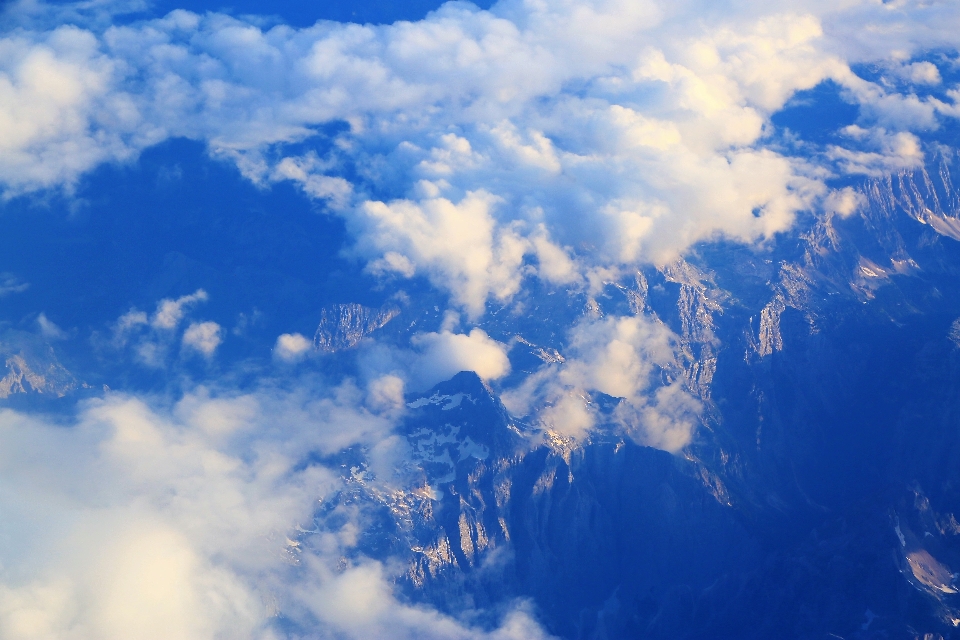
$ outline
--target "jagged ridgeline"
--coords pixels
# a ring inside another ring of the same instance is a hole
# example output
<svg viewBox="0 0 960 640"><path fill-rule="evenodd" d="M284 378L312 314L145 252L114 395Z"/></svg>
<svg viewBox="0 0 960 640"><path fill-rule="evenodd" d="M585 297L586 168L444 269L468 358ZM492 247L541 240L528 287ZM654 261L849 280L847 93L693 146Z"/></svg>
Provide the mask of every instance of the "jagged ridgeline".
<svg viewBox="0 0 960 640"><path fill-rule="evenodd" d="M35 335L20 331L6 330L0 340L0 355L7 370L0 380L0 400L23 395L37 395L53 398L62 398L82 388L89 388L86 384L81 382L61 364L52 346L45 343Z"/></svg>
<svg viewBox="0 0 960 640"><path fill-rule="evenodd" d="M375 309L354 303L329 305L321 311L320 321L314 337L314 347L317 351L331 353L355 347L365 337L383 327L400 314L400 309L389 305Z"/></svg>
<svg viewBox="0 0 960 640"><path fill-rule="evenodd" d="M566 365L562 332L553 327L574 309L585 314L643 314L669 326L678 337L676 374L705 407L694 441L677 456L642 446L606 424L582 440L572 440L508 414L495 390L467 372L407 399L407 415L400 433L408 450L396 477L380 477L363 450L343 451L341 464L348 489L327 499L317 516L318 527L334 526L338 505L362 506L375 524L356 553L383 558L405 558L407 570L398 585L412 601L428 602L452 614L477 606L492 610L514 598L528 598L548 629L562 638L764 639L775 638L956 638L960 612L960 277L960 196L956 189L960 157L941 149L924 167L857 184L863 205L851 216L814 216L761 249L717 241L699 246L677 263L641 271L628 282L610 283L594 300L577 291L535 293L523 301L525 315L493 314L481 326L502 341L512 337L526 369ZM381 325L389 312L344 305L328 311L317 337L318 349L348 348Z"/></svg>

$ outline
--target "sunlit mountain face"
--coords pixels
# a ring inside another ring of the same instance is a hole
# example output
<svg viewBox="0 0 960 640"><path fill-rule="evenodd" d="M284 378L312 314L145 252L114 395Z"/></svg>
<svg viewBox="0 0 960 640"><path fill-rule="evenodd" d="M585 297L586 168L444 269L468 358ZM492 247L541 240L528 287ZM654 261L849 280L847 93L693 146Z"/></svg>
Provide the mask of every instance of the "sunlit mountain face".
<svg viewBox="0 0 960 640"><path fill-rule="evenodd" d="M179 2L13 0L0 10L0 639L471 639L941 639L960 635L960 5L954 2L569 0L470 2Z"/></svg>

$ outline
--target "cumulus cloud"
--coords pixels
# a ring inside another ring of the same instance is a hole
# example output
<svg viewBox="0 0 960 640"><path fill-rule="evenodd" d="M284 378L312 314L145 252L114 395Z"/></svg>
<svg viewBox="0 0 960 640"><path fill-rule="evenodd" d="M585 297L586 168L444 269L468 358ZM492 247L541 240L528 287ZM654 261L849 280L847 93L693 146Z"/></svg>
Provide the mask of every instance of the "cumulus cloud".
<svg viewBox="0 0 960 640"><path fill-rule="evenodd" d="M522 607L514 609L506 615L500 627L490 632L472 629L453 619L426 608L401 605L390 597L388 584L381 564L371 563L335 576L317 589L304 590L314 613L332 627L349 638L381 638L445 640L545 640L550 637Z"/></svg>
<svg viewBox="0 0 960 640"><path fill-rule="evenodd" d="M23 32L0 39L0 138L0 175L7 188L4 193L8 197L32 188L72 184L80 174L102 162L131 158L138 148L162 138L138 126L140 118L134 101L116 89L118 62L102 52L101 43L94 34L73 26L61 26L47 33Z"/></svg>
<svg viewBox="0 0 960 640"><path fill-rule="evenodd" d="M897 171L916 168L923 163L924 153L919 140L914 134L907 132L892 133L883 128L865 129L857 125L849 125L842 130L843 135L858 143L858 148L846 148L834 145L829 148L826 155L840 166L844 172L851 174L861 174L876 177Z"/></svg>
<svg viewBox="0 0 960 640"><path fill-rule="evenodd" d="M958 15L958 7L951 2L915 2L898 0L886 3L860 2L827 3L819 9L829 18L830 47L848 60L855 63L882 61L901 62L917 58L922 53L940 50L955 50L957 46L957 32L952 26Z"/></svg>
<svg viewBox="0 0 960 640"><path fill-rule="evenodd" d="M146 313L132 308L130 311L119 317L114 327L115 340L121 342L125 340L128 332L142 325L148 325L148 317Z"/></svg>
<svg viewBox="0 0 960 640"><path fill-rule="evenodd" d="M842 189L831 191L824 200L824 208L829 213L834 213L844 217L848 217L857 211L866 204L866 197L861 193L850 187L846 187Z"/></svg>
<svg viewBox="0 0 960 640"><path fill-rule="evenodd" d="M192 349L208 357L212 356L215 351L222 341L222 330L219 324L208 321L200 323L191 323L185 331L182 338L182 343L185 348Z"/></svg>
<svg viewBox="0 0 960 640"><path fill-rule="evenodd" d="M369 383L366 404L373 409L381 412L401 409L405 406L404 395L405 383L401 377L391 374L387 374L378 377Z"/></svg>
<svg viewBox="0 0 960 640"><path fill-rule="evenodd" d="M287 362L295 362L303 358L309 353L313 346L312 341L301 334L297 333L291 334L283 334L278 337L276 341L273 353L275 358Z"/></svg>
<svg viewBox="0 0 960 640"><path fill-rule="evenodd" d="M6 487L17 487L17 495L5 494L2 500L13 517L5 520L6 538L22 546L3 559L5 567L15 571L29 565L33 570L24 582L6 577L0 626L5 637L36 637L119 638L143 632L153 637L201 638L223 634L249 638L264 621L258 593L243 582L242 573L264 568L283 549L273 530L309 516L310 497L334 480L316 468L280 484L269 455L245 464L213 443L251 428L256 407L252 397L208 402L188 397L175 409L186 417L183 422L158 414L137 399L117 397L88 406L72 429L60 430L11 412L2 414L2 438L33 462L29 465L7 456L2 467ZM46 526L61 533L55 536L43 532ZM178 496L172 502L164 494Z"/></svg>
<svg viewBox="0 0 960 640"><path fill-rule="evenodd" d="M175 299L164 299L159 302L155 312L150 321L151 326L157 329L175 329L184 316L188 308L198 302L207 301L208 295L203 289L199 289L195 293Z"/></svg>
<svg viewBox="0 0 960 640"><path fill-rule="evenodd" d="M676 336L660 321L647 316L612 316L603 318L586 318L570 330L565 362L546 365L516 388L504 394L504 402L509 409L521 415L534 413L546 427L564 436L583 438L601 420L612 421L642 444L676 452L690 442L701 411L700 403L683 387L676 358ZM623 399L610 416L601 417L592 396L593 391ZM668 379L667 384L658 384L659 374Z"/></svg>
<svg viewBox="0 0 960 640"><path fill-rule="evenodd" d="M321 173L324 169L332 168L329 163L321 162L315 152L299 158L287 157L281 160L276 166L271 177L274 181L287 180L295 182L302 188L305 193L314 198L327 201L329 205L337 209L342 209L348 204L352 191L352 185L342 178L328 176Z"/></svg>
<svg viewBox="0 0 960 640"><path fill-rule="evenodd" d="M450 292L454 300L475 316L481 315L488 296L505 299L518 291L520 284L519 270L526 248L526 242L510 227L498 229L490 210L499 200L486 192L470 192L457 204L441 197L418 202L405 201L364 203L362 223L367 227L361 232L363 247L370 253L397 256L395 270L405 275L412 275L418 267L424 268L435 283ZM373 263L380 269L389 269L391 262Z"/></svg>
<svg viewBox="0 0 960 640"><path fill-rule="evenodd" d="M174 299L164 298L158 302L154 313L150 315L135 308L122 315L113 326L110 347L119 351L131 347L136 360L149 367L161 368L166 366L172 349L179 339L183 351L192 351L210 358L223 340L222 326L215 322L192 322L179 337L178 328L193 306L208 299L206 291L199 289L194 293Z"/></svg>
<svg viewBox="0 0 960 640"><path fill-rule="evenodd" d="M496 380L510 372L510 364L507 354L507 346L491 338L481 328L474 328L468 333L455 333L446 329L439 332L418 334L412 338L412 343L417 350L417 354L410 368L412 378L419 389L428 388L441 381L445 380L462 371L472 371L485 380Z"/></svg>
<svg viewBox="0 0 960 640"><path fill-rule="evenodd" d="M487 301L510 299L529 275L562 284L581 282L587 269L619 263L667 262L694 243L721 235L745 242L761 241L790 226L797 211L820 207L829 171L872 174L913 163L912 134L956 113L955 107L910 89L943 82L936 64L916 57L931 47L955 50L957 9L948 3L807 2L747 3L720 11L711 3L608 0L538 3L504 0L488 11L450 2L421 21L378 26L323 23L304 29L257 24L214 13L173 12L163 18L106 28L96 19L43 31L43 4L31 11L28 27L0 38L0 131L7 130L0 179L8 195L39 187L73 184L83 172L105 161L122 161L160 140L178 135L200 140L259 184L290 180L345 218L371 271L407 277L423 274L476 319ZM768 143L771 118L793 95L826 80L834 80L861 109L860 127L870 131L874 148L864 148L852 136L819 159L797 158ZM349 124L313 151L287 153L286 144L316 137L317 126L332 122ZM901 89L858 77L850 64L875 61L899 80Z"/></svg>
<svg viewBox="0 0 960 640"><path fill-rule="evenodd" d="M894 72L903 79L909 83L917 85L937 85L941 83L942 79L938 68L932 63L928 61L923 61L899 65L894 68Z"/></svg>

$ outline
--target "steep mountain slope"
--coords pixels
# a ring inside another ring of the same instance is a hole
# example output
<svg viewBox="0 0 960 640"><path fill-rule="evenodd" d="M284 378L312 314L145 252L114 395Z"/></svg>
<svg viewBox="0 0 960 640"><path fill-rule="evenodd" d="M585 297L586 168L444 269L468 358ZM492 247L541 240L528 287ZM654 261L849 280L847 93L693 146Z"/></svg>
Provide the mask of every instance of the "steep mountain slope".
<svg viewBox="0 0 960 640"><path fill-rule="evenodd" d="M402 553L409 566L400 584L408 597L454 613L467 605L494 608L515 598L529 598L549 630L565 638L947 638L960 619L955 570L960 570L960 395L960 218L953 156L940 154L924 169L866 182L860 188L864 204L855 216L811 219L761 251L720 242L704 245L686 259L607 286L601 296L542 292L527 320L490 319L484 326L492 335L513 336L515 370L564 362L562 336L537 313L636 313L664 322L680 337L676 366L687 388L704 403L703 421L692 444L677 456L638 445L610 422L585 439L573 440L510 416L491 388L467 372L407 400L403 472L390 481L377 477L363 451L349 467L355 499L380 512L382 527L361 552L376 556ZM590 401L613 408L619 400L598 394Z"/></svg>

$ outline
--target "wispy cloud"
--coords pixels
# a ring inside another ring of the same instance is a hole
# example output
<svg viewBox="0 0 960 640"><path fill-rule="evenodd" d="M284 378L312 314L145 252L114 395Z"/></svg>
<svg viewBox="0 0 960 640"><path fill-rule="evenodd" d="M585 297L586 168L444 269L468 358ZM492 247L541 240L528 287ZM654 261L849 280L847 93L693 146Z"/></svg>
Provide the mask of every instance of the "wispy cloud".
<svg viewBox="0 0 960 640"><path fill-rule="evenodd" d="M193 322L179 335L179 328L193 306L198 303L207 301L209 296L202 288L196 292L173 299L166 298L159 301L153 314L149 315L145 312L134 308L117 319L112 328L111 348L122 351L130 347L140 363L155 368L165 367L174 344L178 340L185 351L199 353L208 358L212 356L223 340L224 332L219 324L211 321Z"/></svg>
<svg viewBox="0 0 960 640"><path fill-rule="evenodd" d="M29 288L29 283L23 282L14 275L9 273L0 273L0 298L10 294L23 292Z"/></svg>

